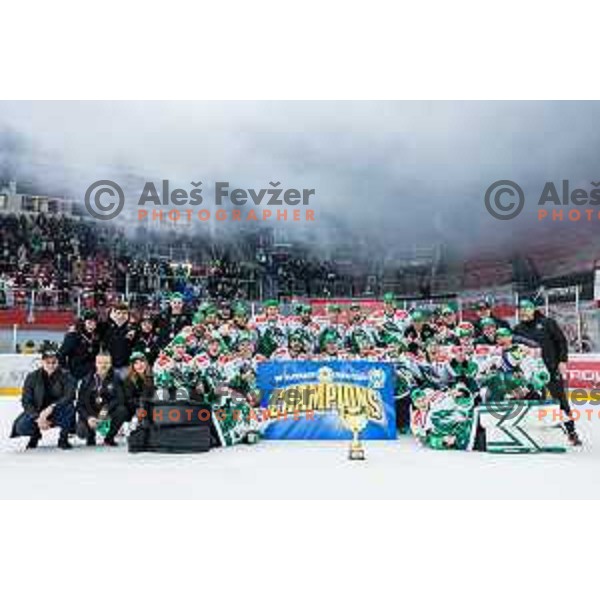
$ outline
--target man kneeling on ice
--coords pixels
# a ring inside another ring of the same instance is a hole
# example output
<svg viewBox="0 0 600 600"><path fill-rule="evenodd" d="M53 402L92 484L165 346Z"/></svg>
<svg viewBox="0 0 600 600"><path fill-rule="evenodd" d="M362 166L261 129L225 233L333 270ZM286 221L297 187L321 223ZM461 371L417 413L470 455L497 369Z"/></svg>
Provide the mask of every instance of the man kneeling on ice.
<svg viewBox="0 0 600 600"><path fill-rule="evenodd" d="M78 422L77 427L77 433L80 438L85 439L88 446L94 446L96 442L96 434L104 435L104 445L111 446L116 446L115 437L122 425L130 417L125 401L124 391L121 381L112 368L111 355L101 353L96 356L96 371L83 379L78 392L77 405Z"/></svg>
<svg viewBox="0 0 600 600"><path fill-rule="evenodd" d="M60 428L58 447L65 450L73 448L68 439L69 433L74 432L75 424L75 411L74 406L75 382L67 372L60 369L57 354L53 349L48 348L42 351L41 367L28 374L24 383L21 401L24 411L18 416L13 425L11 437L30 436L26 449L33 449L37 447L43 433L55 427Z"/></svg>

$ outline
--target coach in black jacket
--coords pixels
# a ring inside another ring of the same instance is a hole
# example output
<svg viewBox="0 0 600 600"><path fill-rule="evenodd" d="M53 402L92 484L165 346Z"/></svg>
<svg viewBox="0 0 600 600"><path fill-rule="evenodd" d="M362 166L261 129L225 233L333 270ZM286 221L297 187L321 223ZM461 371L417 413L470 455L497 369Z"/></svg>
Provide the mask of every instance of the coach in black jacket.
<svg viewBox="0 0 600 600"><path fill-rule="evenodd" d="M533 341L540 347L543 360L550 374L550 381L547 386L552 398L559 400L561 408L567 415L571 416L571 410L566 395L564 386L568 357L568 343L564 334L555 320L545 316L536 310L535 304L529 300L524 300L520 302L519 311L520 323L514 327L514 338L516 342L520 337L525 341ZM574 445L581 445L581 442L575 430L574 420L570 419L564 423L570 442Z"/></svg>
<svg viewBox="0 0 600 600"><path fill-rule="evenodd" d="M55 427L60 427L58 446L62 449L68 449L72 447L68 440L69 433L74 431L75 425L75 412L73 403L75 394L75 382L68 373L60 369L57 356L55 350L43 350L41 360L43 366L27 375L24 383L21 402L24 410L16 419L12 427L11 437L30 436L27 449L36 449L43 432Z"/></svg>
<svg viewBox="0 0 600 600"><path fill-rule="evenodd" d="M123 387L121 381L113 371L111 358L109 354L100 353L96 358L96 370L81 381L77 397L77 433L80 438L85 439L88 446L94 446L96 442L96 432L99 422L105 419L110 419L110 427L104 438L104 444L110 446L116 446L115 437L121 426L128 419L128 413L125 403Z"/></svg>

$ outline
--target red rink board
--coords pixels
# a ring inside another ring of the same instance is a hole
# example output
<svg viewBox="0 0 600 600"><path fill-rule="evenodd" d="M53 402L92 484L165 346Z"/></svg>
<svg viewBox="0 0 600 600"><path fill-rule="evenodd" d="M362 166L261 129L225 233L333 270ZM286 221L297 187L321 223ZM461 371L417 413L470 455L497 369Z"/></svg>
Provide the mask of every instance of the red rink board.
<svg viewBox="0 0 600 600"><path fill-rule="evenodd" d="M567 367L568 371L568 386L571 390L579 388L586 389L600 388L600 355L594 354L589 354L585 355L572 355L569 360Z"/></svg>

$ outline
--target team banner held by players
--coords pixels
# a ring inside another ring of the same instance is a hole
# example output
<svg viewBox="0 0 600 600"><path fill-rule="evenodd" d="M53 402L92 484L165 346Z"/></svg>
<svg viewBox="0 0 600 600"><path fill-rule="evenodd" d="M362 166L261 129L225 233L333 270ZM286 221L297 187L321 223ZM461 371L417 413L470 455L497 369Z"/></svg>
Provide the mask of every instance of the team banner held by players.
<svg viewBox="0 0 600 600"><path fill-rule="evenodd" d="M361 434L362 439L396 439L395 405L393 392L394 372L390 364L367 361L274 361L260 364L258 368L257 381L261 394L263 410L268 410L270 419L263 433L266 439L351 439L351 433L345 427L339 417L339 411L345 407L364 410L368 418L368 424Z"/></svg>

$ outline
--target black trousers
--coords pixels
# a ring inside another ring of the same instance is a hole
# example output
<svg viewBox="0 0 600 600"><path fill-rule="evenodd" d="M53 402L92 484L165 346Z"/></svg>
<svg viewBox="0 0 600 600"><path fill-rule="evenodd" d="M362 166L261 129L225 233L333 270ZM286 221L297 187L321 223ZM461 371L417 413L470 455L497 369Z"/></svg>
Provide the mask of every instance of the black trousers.
<svg viewBox="0 0 600 600"><path fill-rule="evenodd" d="M126 406L122 405L119 405L109 408L108 415L111 421L110 428L105 438L111 439L114 438L125 421L129 420L129 412ZM77 435L82 439L95 439L96 435L96 431L90 427L86 420L80 417L77 423Z"/></svg>
<svg viewBox="0 0 600 600"><path fill-rule="evenodd" d="M56 405L51 415L50 420L52 427L56 427L60 428L62 434L66 435L73 432L75 428L75 410L73 405L69 403ZM27 413L23 412L18 416L13 425L11 437L28 436L40 436L41 432L36 422L36 418Z"/></svg>
<svg viewBox="0 0 600 600"><path fill-rule="evenodd" d="M410 396L399 397L401 398L396 397L396 427L399 432L404 433L410 433L410 417L411 401Z"/></svg>
<svg viewBox="0 0 600 600"><path fill-rule="evenodd" d="M565 392L564 381L561 375L558 371L550 371L550 380L547 386L548 391L552 399L558 400L561 409L570 417L571 415L571 409ZM570 418L565 423L565 427L569 433L575 432L575 425L573 420Z"/></svg>

